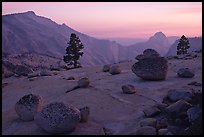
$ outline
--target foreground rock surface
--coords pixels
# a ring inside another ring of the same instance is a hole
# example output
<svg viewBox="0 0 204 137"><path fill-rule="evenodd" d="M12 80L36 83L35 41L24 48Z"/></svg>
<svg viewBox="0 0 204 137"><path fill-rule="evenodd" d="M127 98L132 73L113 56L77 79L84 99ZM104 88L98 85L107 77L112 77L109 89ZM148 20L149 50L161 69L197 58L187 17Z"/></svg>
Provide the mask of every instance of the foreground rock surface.
<svg viewBox="0 0 204 137"><path fill-rule="evenodd" d="M193 88L196 93L199 92L193 99L202 101L202 86L196 86L186 85L190 82L194 81L201 82L202 80L202 57L198 57L191 60L183 60L173 59L168 61L169 65L166 80L162 81L143 81L132 72L130 68L136 61L125 62L118 64L123 71L122 74L113 76L107 73L102 72L102 66L87 68L86 67L65 71L58 71L59 74L50 76L40 77L34 81L30 82L26 77L12 77L3 79L1 83L8 83L2 90L2 135L45 135L49 134L36 125L35 121L22 121L15 112L14 105L22 96L32 93L43 97L43 107L52 102L62 101L70 105L76 106L78 108L85 106L89 106L91 111L87 122L79 123L76 127L74 131L70 133L66 133L66 135L100 135L104 134L103 127L105 127L113 135L128 135L136 131L140 127L139 122L146 117L144 116L143 110L153 106L158 102L162 102L162 100L172 88L178 89L183 88ZM92 87L88 88L84 88L65 94L65 90L73 87L77 85L77 81L83 77L88 77L91 83ZM176 78L176 71L182 67L189 67L189 64L195 72L193 79ZM126 84L130 84L134 86L138 89L136 94L127 95L122 93L121 86ZM173 134L177 134L169 129L169 124L166 126L165 122L159 122L158 129L168 128ZM74 76L76 80L70 80L62 79L62 75L65 79L70 76ZM161 121L156 118L165 112L162 112L155 116L157 121ZM169 106L167 105L162 105L162 110ZM203 131L196 127L197 131L192 133L199 133L198 130ZM188 116L184 117L188 120Z"/></svg>

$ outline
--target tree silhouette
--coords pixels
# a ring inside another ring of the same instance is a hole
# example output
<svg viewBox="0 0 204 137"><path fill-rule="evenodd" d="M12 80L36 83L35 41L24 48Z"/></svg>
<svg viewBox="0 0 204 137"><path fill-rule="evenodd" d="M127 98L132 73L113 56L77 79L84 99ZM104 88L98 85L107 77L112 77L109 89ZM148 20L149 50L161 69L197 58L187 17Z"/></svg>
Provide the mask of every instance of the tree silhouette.
<svg viewBox="0 0 204 137"><path fill-rule="evenodd" d="M190 47L189 45L189 41L184 35L180 38L177 48L177 55L186 54L187 54L187 49L191 48Z"/></svg>
<svg viewBox="0 0 204 137"><path fill-rule="evenodd" d="M82 57L83 53L83 52L80 51L84 48L84 47L81 41L78 36L75 35L77 34L71 33L70 37L70 41L66 44L68 44L68 47L66 49L66 54L63 59L64 62L67 63L68 66L73 66L70 68L77 68L81 67L80 63L78 61L81 55Z"/></svg>

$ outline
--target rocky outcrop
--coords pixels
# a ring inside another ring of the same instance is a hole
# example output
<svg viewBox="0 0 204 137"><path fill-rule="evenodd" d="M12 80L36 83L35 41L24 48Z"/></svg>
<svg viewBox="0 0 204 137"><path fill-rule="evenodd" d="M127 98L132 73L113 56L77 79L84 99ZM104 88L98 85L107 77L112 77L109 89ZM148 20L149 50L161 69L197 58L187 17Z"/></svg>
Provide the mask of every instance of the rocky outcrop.
<svg viewBox="0 0 204 137"><path fill-rule="evenodd" d="M28 74L33 72L34 71L30 68L22 65L16 65L16 67L14 71L14 73L15 73L20 76L23 75L23 76L27 76Z"/></svg>

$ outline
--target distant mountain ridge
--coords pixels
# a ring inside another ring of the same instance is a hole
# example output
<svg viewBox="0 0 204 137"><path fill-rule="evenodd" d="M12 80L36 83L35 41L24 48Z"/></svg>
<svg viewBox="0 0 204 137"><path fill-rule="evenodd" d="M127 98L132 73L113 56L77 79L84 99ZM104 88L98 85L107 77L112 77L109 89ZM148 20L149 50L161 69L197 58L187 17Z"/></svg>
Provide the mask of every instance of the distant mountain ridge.
<svg viewBox="0 0 204 137"><path fill-rule="evenodd" d="M32 52L45 54L54 56L62 58L65 54L65 50L67 46L67 42L69 41L69 37L71 33L75 33L78 35L85 46L84 51L84 55L82 59L82 65L100 65L118 61L114 53L112 46L119 46L119 44L105 40L100 40L89 36L79 32L69 27L64 24L60 25L51 20L47 18L35 15L35 13L31 11L27 12L7 15L2 16L2 47L3 53L14 54L19 54L27 52ZM101 57L101 59L96 59L97 56ZM105 50L107 52L101 52Z"/></svg>
<svg viewBox="0 0 204 137"><path fill-rule="evenodd" d="M113 41L102 39L98 39L87 35L77 31L71 28L65 24L60 25L48 18L36 15L33 11L30 11L22 13L17 13L5 15L2 16L2 51L4 55L8 54L15 55L27 53L31 54L34 53L35 58L37 58L36 53L44 56L51 56L62 60L62 59L65 54L65 50L71 33L75 33L80 39L84 45L84 49L83 50L84 54L80 60L82 66L92 66L110 64L125 60L129 60L134 59L137 55L142 53L146 48L152 48L158 51L161 55L165 55L170 46L168 39L162 32L157 32L151 37L147 41L138 43L128 46L123 46Z"/></svg>

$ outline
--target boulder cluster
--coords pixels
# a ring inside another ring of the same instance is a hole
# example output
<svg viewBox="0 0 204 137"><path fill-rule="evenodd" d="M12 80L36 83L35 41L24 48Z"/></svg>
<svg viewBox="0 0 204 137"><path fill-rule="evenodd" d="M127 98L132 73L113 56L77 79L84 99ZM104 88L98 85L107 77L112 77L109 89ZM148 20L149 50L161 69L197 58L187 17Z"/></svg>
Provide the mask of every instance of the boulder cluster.
<svg viewBox="0 0 204 137"><path fill-rule="evenodd" d="M200 134L199 132L197 133L191 128L196 128L194 127L195 125L197 129L202 127L197 123L201 123L200 119L202 116L202 107L201 109L202 103L202 93L197 93L192 90L184 89L171 89L163 99L162 103L158 103L152 107L148 108L143 111L145 116L146 117L139 122L139 126L140 126L135 133L132 134L137 135L171 135L196 134ZM197 131L202 130L200 129Z"/></svg>
<svg viewBox="0 0 204 137"><path fill-rule="evenodd" d="M29 94L24 96L17 102L15 106L15 110L20 119L24 121L30 121L34 120L34 121L38 127L39 127L45 131L49 134L64 134L71 133L75 129L79 122L87 122L90 112L90 110L88 106L79 109L75 107L71 106L69 106L66 104L62 102L53 102L43 107L42 106L42 99L39 95Z"/></svg>
<svg viewBox="0 0 204 137"><path fill-rule="evenodd" d="M103 72L108 72L112 75L116 75L121 73L121 70L119 66L117 65L104 65L103 70Z"/></svg>

